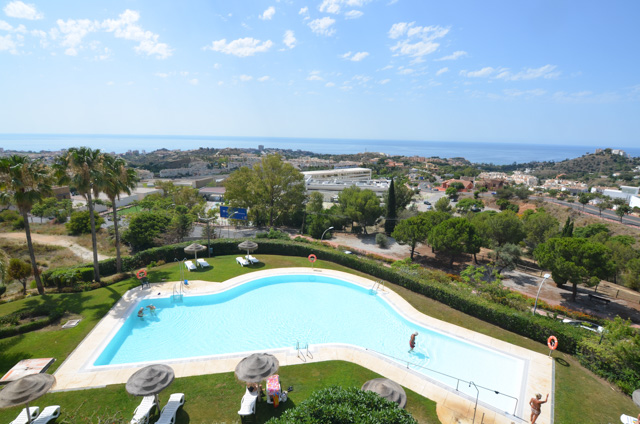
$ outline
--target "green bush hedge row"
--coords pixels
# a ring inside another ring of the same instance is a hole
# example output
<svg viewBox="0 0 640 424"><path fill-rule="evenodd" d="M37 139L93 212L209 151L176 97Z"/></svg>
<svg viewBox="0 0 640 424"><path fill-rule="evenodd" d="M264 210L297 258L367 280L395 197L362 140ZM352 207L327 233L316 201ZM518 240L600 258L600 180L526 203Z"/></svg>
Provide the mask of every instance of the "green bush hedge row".
<svg viewBox="0 0 640 424"><path fill-rule="evenodd" d="M50 310L43 307L28 311L17 312L0 318L0 321L11 324L17 322L15 321L29 317L48 315L47 317L42 319L20 325L16 325L4 328L0 328L0 339L26 333L43 328L59 320L63 316L65 311L62 309L57 308Z"/></svg>

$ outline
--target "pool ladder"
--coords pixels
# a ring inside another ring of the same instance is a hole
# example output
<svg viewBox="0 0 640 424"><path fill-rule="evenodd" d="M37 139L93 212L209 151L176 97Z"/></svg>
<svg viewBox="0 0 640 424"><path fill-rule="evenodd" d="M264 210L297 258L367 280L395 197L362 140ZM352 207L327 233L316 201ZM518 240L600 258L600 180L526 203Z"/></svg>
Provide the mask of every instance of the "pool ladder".
<svg viewBox="0 0 640 424"><path fill-rule="evenodd" d="M176 298L181 299L182 299L184 292L184 285L183 281L181 281L174 284L172 292L172 297L175 301Z"/></svg>
<svg viewBox="0 0 640 424"><path fill-rule="evenodd" d="M312 359L314 357L313 356L309 350L309 344L310 343L306 342L303 347L302 342L298 341L296 343L297 356L302 360L305 362L307 361L307 357Z"/></svg>
<svg viewBox="0 0 640 424"><path fill-rule="evenodd" d="M374 294L379 290L384 293L385 291L386 293L385 283L383 280L379 280L375 283L374 283L370 290L371 293Z"/></svg>

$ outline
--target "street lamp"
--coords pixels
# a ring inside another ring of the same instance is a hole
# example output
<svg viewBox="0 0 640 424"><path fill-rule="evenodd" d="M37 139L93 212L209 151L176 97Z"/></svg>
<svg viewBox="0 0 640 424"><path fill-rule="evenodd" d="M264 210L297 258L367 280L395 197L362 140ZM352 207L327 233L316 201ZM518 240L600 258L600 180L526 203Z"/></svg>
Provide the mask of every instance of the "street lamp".
<svg viewBox="0 0 640 424"><path fill-rule="evenodd" d="M214 217L208 217L210 218L202 217L198 216L198 217L201 221L205 221L207 225L206 227L207 229L207 241L208 239L207 245L208 253L208 257L211 257L210 238L211 231L210 230L210 222L216 218Z"/></svg>
<svg viewBox="0 0 640 424"><path fill-rule="evenodd" d="M321 239L321 242L326 232L334 229L334 227L332 226L328 228L322 233L320 241Z"/></svg>
<svg viewBox="0 0 640 424"><path fill-rule="evenodd" d="M544 278L541 283L538 290L534 305L533 314L535 315L536 310L537 306L538 298L542 287L544 283L551 275L549 274L544 274Z"/></svg>

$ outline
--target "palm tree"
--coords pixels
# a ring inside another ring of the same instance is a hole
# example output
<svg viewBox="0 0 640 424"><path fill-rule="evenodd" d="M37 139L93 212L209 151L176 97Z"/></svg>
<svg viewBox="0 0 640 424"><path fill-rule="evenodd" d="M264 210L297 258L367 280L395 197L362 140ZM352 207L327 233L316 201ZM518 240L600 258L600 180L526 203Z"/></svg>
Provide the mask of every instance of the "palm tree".
<svg viewBox="0 0 640 424"><path fill-rule="evenodd" d="M37 288L39 294L44 294L44 288L38 271L32 242L28 215L35 203L52 194L51 175L47 166L40 161L31 161L27 156L13 155L9 157L0 159L0 204L12 204L16 206L23 217L28 248Z"/></svg>
<svg viewBox="0 0 640 424"><path fill-rule="evenodd" d="M67 184L71 186L86 199L90 215L94 269L94 280L99 283L100 279L95 222L93 198L97 198L103 183L104 174L103 169L104 154L101 153L99 149L93 149L86 147L80 147L78 148L71 148L63 155L58 157L54 165L55 174L58 179L60 184Z"/></svg>
<svg viewBox="0 0 640 424"><path fill-rule="evenodd" d="M126 166L126 162L120 158L116 158L110 155L104 155L104 177L102 182L101 191L106 194L110 201L112 206L115 238L116 254L116 262L117 272L120 273L122 269L120 251L120 241L118 229L117 211L116 204L116 198L119 199L121 193L131 194L131 191L135 186L138 179L134 170Z"/></svg>

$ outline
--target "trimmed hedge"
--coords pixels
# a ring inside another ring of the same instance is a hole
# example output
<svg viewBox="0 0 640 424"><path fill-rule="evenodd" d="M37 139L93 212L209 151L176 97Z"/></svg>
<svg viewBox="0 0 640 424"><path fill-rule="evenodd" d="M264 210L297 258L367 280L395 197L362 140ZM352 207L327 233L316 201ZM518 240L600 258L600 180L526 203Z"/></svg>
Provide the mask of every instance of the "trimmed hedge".
<svg viewBox="0 0 640 424"><path fill-rule="evenodd" d="M26 333L43 328L59 320L64 315L65 311L57 308L52 310L49 310L45 308L36 308L35 310L29 311L16 312L12 314L0 317L0 324L10 324L29 317L44 315L48 317L32 322L3 328L0 328L0 339Z"/></svg>

